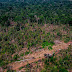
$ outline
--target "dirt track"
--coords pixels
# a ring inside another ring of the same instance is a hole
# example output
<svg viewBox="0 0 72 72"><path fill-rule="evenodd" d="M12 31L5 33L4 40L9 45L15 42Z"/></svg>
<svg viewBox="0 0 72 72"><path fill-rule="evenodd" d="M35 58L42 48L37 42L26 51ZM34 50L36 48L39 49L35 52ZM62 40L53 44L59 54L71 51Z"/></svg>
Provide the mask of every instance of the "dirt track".
<svg viewBox="0 0 72 72"><path fill-rule="evenodd" d="M35 52L29 55L27 55L23 58L25 58L23 62L23 60L21 61L17 61L10 64L7 66L12 66L12 69L15 70L19 70L19 68L26 65L26 64L34 62L39 60L40 59L44 58L44 54L51 54L51 56L54 52L56 55L59 51L59 50L63 49L67 49L69 44L72 44L72 42L68 42L68 43L61 42L60 44L55 45L51 48L54 48L52 50L48 50L48 48L46 49L42 49Z"/></svg>

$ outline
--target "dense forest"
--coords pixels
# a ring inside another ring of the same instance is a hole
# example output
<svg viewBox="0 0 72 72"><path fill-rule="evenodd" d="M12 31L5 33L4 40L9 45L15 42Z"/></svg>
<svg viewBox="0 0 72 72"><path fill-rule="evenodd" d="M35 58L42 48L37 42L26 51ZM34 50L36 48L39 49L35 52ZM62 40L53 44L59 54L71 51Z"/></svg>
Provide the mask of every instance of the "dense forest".
<svg viewBox="0 0 72 72"><path fill-rule="evenodd" d="M24 53L26 54L30 54L29 53L32 47L33 48L38 49L39 46L40 50L42 47L43 49L45 45L49 43L51 46L51 48L54 44L54 40L57 39L62 40L66 43L70 41L71 39L72 41L72 34L71 36L72 28L72 1L70 0L0 0L0 66L4 68L7 68L6 65L17 60L18 60L19 57L17 53L13 58L12 55L13 54L22 50L22 48L27 48L28 50L29 51ZM50 27L52 26L53 28L50 28L50 29L46 31L44 27L48 28L50 25ZM62 30L67 32L64 34L65 33L60 31ZM46 67L45 71L47 69ZM57 29L56 27L57 25Z"/></svg>
<svg viewBox="0 0 72 72"><path fill-rule="evenodd" d="M38 1L34 0L33 1L31 0L27 0L24 2L11 2L7 3L9 2L5 3L0 3L0 20L2 27L3 25L4 24L2 20L4 20L5 17L5 21L4 22L8 21L8 19L12 19L12 20L17 22L18 21L23 22L21 23L36 22L39 24L49 23L52 24L61 24L59 23L64 24L69 24L70 23L72 19L72 14L71 16L72 10L71 11L72 5L72 1L68 1L64 0L66 1L57 0L59 1L55 0L56 1L50 0L51 1L45 0L46 1L42 0L36 0ZM9 25L8 23L7 27Z"/></svg>

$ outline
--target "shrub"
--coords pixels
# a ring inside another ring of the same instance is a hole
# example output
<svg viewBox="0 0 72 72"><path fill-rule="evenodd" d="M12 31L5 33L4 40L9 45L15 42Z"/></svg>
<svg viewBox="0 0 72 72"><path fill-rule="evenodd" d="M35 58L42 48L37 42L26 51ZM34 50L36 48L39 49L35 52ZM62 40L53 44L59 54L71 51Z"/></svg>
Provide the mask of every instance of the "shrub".
<svg viewBox="0 0 72 72"><path fill-rule="evenodd" d="M70 39L70 38L69 37L65 38L65 41L63 42L68 43Z"/></svg>
<svg viewBox="0 0 72 72"><path fill-rule="evenodd" d="M25 55L29 54L29 51L27 51L26 50Z"/></svg>
<svg viewBox="0 0 72 72"><path fill-rule="evenodd" d="M16 55L14 55L13 59L16 60L20 57L19 56L17 53Z"/></svg>
<svg viewBox="0 0 72 72"><path fill-rule="evenodd" d="M0 60L0 66L4 66L5 64L6 63L2 60Z"/></svg>
<svg viewBox="0 0 72 72"><path fill-rule="evenodd" d="M7 35L3 38L6 42L8 40L8 36Z"/></svg>
<svg viewBox="0 0 72 72"><path fill-rule="evenodd" d="M25 67L20 67L19 70L20 70Z"/></svg>
<svg viewBox="0 0 72 72"><path fill-rule="evenodd" d="M0 41L2 41L2 37L0 37Z"/></svg>
<svg viewBox="0 0 72 72"><path fill-rule="evenodd" d="M48 46L48 49L51 50L52 50L52 46Z"/></svg>
<svg viewBox="0 0 72 72"><path fill-rule="evenodd" d="M64 68L59 68L59 72L69 72Z"/></svg>
<svg viewBox="0 0 72 72"><path fill-rule="evenodd" d="M69 26L72 26L72 21L69 21Z"/></svg>
<svg viewBox="0 0 72 72"><path fill-rule="evenodd" d="M47 72L46 69L42 69L41 72Z"/></svg>
<svg viewBox="0 0 72 72"><path fill-rule="evenodd" d="M48 37L50 34L50 32L48 32L47 35Z"/></svg>
<svg viewBox="0 0 72 72"><path fill-rule="evenodd" d="M62 37L62 36L61 32L57 32L57 35L61 37Z"/></svg>
<svg viewBox="0 0 72 72"><path fill-rule="evenodd" d="M58 70L57 66L54 66L51 71L52 72L58 72Z"/></svg>
<svg viewBox="0 0 72 72"><path fill-rule="evenodd" d="M24 53L21 53L20 56L24 56Z"/></svg>

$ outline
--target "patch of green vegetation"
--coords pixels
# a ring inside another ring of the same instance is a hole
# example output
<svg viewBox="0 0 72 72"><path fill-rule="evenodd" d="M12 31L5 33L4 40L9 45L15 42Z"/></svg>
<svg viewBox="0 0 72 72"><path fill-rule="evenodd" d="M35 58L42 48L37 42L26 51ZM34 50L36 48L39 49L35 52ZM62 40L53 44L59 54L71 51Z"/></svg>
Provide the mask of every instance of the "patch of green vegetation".
<svg viewBox="0 0 72 72"><path fill-rule="evenodd" d="M38 61L34 62L37 63L38 63Z"/></svg>
<svg viewBox="0 0 72 72"><path fill-rule="evenodd" d="M59 72L68 72L66 69L61 67L59 70Z"/></svg>
<svg viewBox="0 0 72 72"><path fill-rule="evenodd" d="M40 71L42 72L46 72L47 70L45 68Z"/></svg>
<svg viewBox="0 0 72 72"><path fill-rule="evenodd" d="M52 46L48 46L48 49L51 50L52 50Z"/></svg>
<svg viewBox="0 0 72 72"><path fill-rule="evenodd" d="M50 32L48 32L47 35L48 37L50 34Z"/></svg>
<svg viewBox="0 0 72 72"><path fill-rule="evenodd" d="M19 70L20 70L25 67L20 67Z"/></svg>
<svg viewBox="0 0 72 72"><path fill-rule="evenodd" d="M67 38L65 38L64 42L67 43L71 40L70 39L68 36Z"/></svg>
<svg viewBox="0 0 72 72"><path fill-rule="evenodd" d="M25 55L27 55L31 52L27 51L26 50Z"/></svg>
<svg viewBox="0 0 72 72"><path fill-rule="evenodd" d="M7 72L16 72L16 70L7 70Z"/></svg>
<svg viewBox="0 0 72 72"><path fill-rule="evenodd" d="M13 58L15 61L19 58L19 55L17 54L15 54Z"/></svg>
<svg viewBox="0 0 72 72"><path fill-rule="evenodd" d="M42 43L42 46L43 48L47 46L53 46L54 44L55 43L50 43L46 41Z"/></svg>
<svg viewBox="0 0 72 72"><path fill-rule="evenodd" d="M16 60L19 61L21 60Z"/></svg>
<svg viewBox="0 0 72 72"><path fill-rule="evenodd" d="M5 62L1 60L0 61L0 66L4 66L5 64Z"/></svg>
<svg viewBox="0 0 72 72"><path fill-rule="evenodd" d="M62 36L61 32L57 32L57 35L61 37L62 37Z"/></svg>
<svg viewBox="0 0 72 72"><path fill-rule="evenodd" d="M25 66L28 67L29 67L30 64L29 63Z"/></svg>
<svg viewBox="0 0 72 72"><path fill-rule="evenodd" d="M33 53L31 52L30 52L31 54Z"/></svg>
<svg viewBox="0 0 72 72"><path fill-rule="evenodd" d="M20 56L24 56L24 53L21 53Z"/></svg>
<svg viewBox="0 0 72 72"><path fill-rule="evenodd" d="M35 42L28 42L28 46L27 44L28 49L35 44L33 43Z"/></svg>

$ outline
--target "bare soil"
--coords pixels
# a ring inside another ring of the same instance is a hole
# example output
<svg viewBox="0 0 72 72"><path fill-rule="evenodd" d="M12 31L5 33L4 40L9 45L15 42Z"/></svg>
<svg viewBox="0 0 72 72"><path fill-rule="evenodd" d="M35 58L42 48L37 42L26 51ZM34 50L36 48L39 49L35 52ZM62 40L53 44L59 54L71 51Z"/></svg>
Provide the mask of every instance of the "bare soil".
<svg viewBox="0 0 72 72"><path fill-rule="evenodd" d="M52 47L54 49L50 50L48 48L44 49L40 49L35 52L31 53L33 54L29 54L25 56L24 55L24 60L14 62L10 64L7 65L12 67L12 70L16 70L19 71L19 68L28 64L29 62L29 64L33 62L35 62L43 58L44 58L44 54L48 54L52 55L53 53L57 54L61 49L67 49L70 44L72 44L72 42L65 43L61 41L62 42L60 42Z"/></svg>

